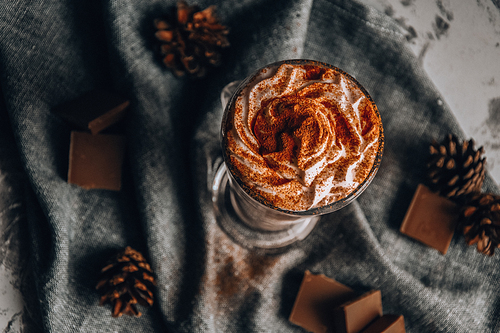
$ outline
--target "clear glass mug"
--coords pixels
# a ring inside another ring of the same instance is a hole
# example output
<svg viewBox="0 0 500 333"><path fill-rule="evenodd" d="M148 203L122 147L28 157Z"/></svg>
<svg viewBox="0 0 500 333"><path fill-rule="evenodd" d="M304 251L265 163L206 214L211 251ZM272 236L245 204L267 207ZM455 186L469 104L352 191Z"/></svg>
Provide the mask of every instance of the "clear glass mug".
<svg viewBox="0 0 500 333"><path fill-rule="evenodd" d="M366 178L348 195L330 204L302 211L288 210L276 207L248 191L243 181L232 172L229 158L225 155L225 147L222 147L224 160L217 169L212 186L212 198L216 219L221 229L236 242L247 248L254 249L280 249L305 238L313 229L322 215L334 212L346 206L359 196L373 180L379 168L383 152L384 142L383 128L378 109L367 91L350 75L332 65L311 60L299 59L295 60L286 60L270 64L254 72L242 81L236 81L229 84L224 88L221 94L221 102L224 109L223 120L227 116L240 92L265 68L276 68L285 63L290 64L324 66L344 75L358 88L359 88L372 106L380 122L379 131L378 145L374 162ZM221 125L221 135L225 131L224 124Z"/></svg>

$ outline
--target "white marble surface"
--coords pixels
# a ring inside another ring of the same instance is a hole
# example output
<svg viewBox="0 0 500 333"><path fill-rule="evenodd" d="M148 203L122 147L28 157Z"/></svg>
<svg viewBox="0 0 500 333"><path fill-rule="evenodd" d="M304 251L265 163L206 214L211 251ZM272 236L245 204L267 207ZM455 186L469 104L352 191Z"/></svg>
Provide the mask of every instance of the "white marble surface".
<svg viewBox="0 0 500 333"><path fill-rule="evenodd" d="M468 138L473 138L478 146L484 146L488 170L497 184L500 184L500 1L481 0L363 0L361 1L389 15L396 20L407 37L408 45L421 62L424 68L451 109Z"/></svg>
<svg viewBox="0 0 500 333"><path fill-rule="evenodd" d="M486 151L488 170L497 184L500 184L500 0L360 0L363 2L393 17L407 36L408 45L419 58L428 74L442 94L445 102L449 105L467 136L475 139L478 146L483 145ZM0 161L0 232L2 245L0 249L0 330L5 333L38 331L37 326L33 325L22 298L21 281L27 276L26 269L27 259L22 254L23 243L19 238L27 236L23 231L26 222L23 212L22 194L16 185L24 180L19 161L15 158ZM0 156L6 156L5 151L13 152L12 134L5 130L5 125L0 125Z"/></svg>

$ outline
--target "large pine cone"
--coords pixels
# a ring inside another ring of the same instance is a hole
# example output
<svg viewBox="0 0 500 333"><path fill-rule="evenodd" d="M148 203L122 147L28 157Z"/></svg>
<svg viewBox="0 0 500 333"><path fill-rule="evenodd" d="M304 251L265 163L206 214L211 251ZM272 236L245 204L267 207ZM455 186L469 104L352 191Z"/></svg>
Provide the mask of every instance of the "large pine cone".
<svg viewBox="0 0 500 333"><path fill-rule="evenodd" d="M221 49L230 46L227 38L228 28L220 23L218 19L215 15L215 6L211 6L200 12L197 6L188 6L185 1L178 1L175 14L168 18L162 19L156 19L154 23L157 30L155 36L161 44L160 49L164 64L171 69L174 74L179 77L183 76L187 74L194 77L201 77L205 75L207 66L216 66L220 64L220 53Z"/></svg>
<svg viewBox="0 0 500 333"><path fill-rule="evenodd" d="M128 246L124 251L120 252L112 261L101 270L99 281L95 287L101 295L100 302L100 306L109 303L112 305L112 317L119 317L123 314L137 317L141 315L136 306L137 303L147 307L153 305L153 294L151 290L156 285L151 268L141 253Z"/></svg>
<svg viewBox="0 0 500 333"><path fill-rule="evenodd" d="M487 193L476 194L471 197L463 208L460 215L459 227L462 228L465 239L468 245L472 245L477 243L477 250L489 256L493 255L496 248L500 248L500 196Z"/></svg>
<svg viewBox="0 0 500 333"><path fill-rule="evenodd" d="M429 188L443 196L456 201L471 193L480 192L485 176L485 158L481 158L484 152L483 146L476 150L474 148L474 143L473 139L460 143L455 135L449 134L441 144L433 141L430 146L430 152L431 156L428 165Z"/></svg>

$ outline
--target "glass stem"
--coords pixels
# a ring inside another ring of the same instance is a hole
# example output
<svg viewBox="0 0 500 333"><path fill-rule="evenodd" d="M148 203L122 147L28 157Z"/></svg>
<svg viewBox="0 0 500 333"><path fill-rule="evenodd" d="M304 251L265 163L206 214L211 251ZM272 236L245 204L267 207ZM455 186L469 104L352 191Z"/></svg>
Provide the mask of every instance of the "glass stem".
<svg viewBox="0 0 500 333"><path fill-rule="evenodd" d="M296 224L304 222L311 218L298 215L293 215L284 213L263 205L252 198L245 192L229 174L230 194L231 203L236 213L241 219L245 223L252 228L267 231L274 231L285 230Z"/></svg>

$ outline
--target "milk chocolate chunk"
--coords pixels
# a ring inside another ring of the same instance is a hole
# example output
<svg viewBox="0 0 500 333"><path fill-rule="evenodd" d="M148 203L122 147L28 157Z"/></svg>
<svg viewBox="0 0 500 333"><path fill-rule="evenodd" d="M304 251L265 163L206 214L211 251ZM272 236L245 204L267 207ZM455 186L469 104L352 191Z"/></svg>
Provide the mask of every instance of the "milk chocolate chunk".
<svg viewBox="0 0 500 333"><path fill-rule="evenodd" d="M306 270L298 293L290 316L289 321L304 328L309 331L316 333L331 332L333 328L333 323L331 317L331 311L336 307L355 297L354 291L348 287L322 274L316 275Z"/></svg>
<svg viewBox="0 0 500 333"><path fill-rule="evenodd" d="M381 317L371 324L365 329L361 333L406 333L405 329L404 318L402 315L398 315L386 314Z"/></svg>
<svg viewBox="0 0 500 333"><path fill-rule="evenodd" d="M121 170L124 156L125 146L125 138L122 136L101 134L93 135L89 133L73 131L71 135L68 178L68 183L75 184L86 189L105 189L118 191L121 187Z"/></svg>
<svg viewBox="0 0 500 333"><path fill-rule="evenodd" d="M449 200L431 191L425 186L420 184L417 189L400 228L401 232L437 250L445 255L452 239L458 214L456 204Z"/></svg>
<svg viewBox="0 0 500 333"><path fill-rule="evenodd" d="M90 91L71 101L62 104L54 108L53 111L67 121L85 130L90 130L91 134L96 134L108 127L114 124L123 118L125 109L129 106L129 101L117 94L104 90L96 90Z"/></svg>
<svg viewBox="0 0 500 333"><path fill-rule="evenodd" d="M382 307L381 292L378 290L373 290L345 303L333 310L335 327L335 332L342 333L357 333L359 332L372 322L379 318L383 314Z"/></svg>

